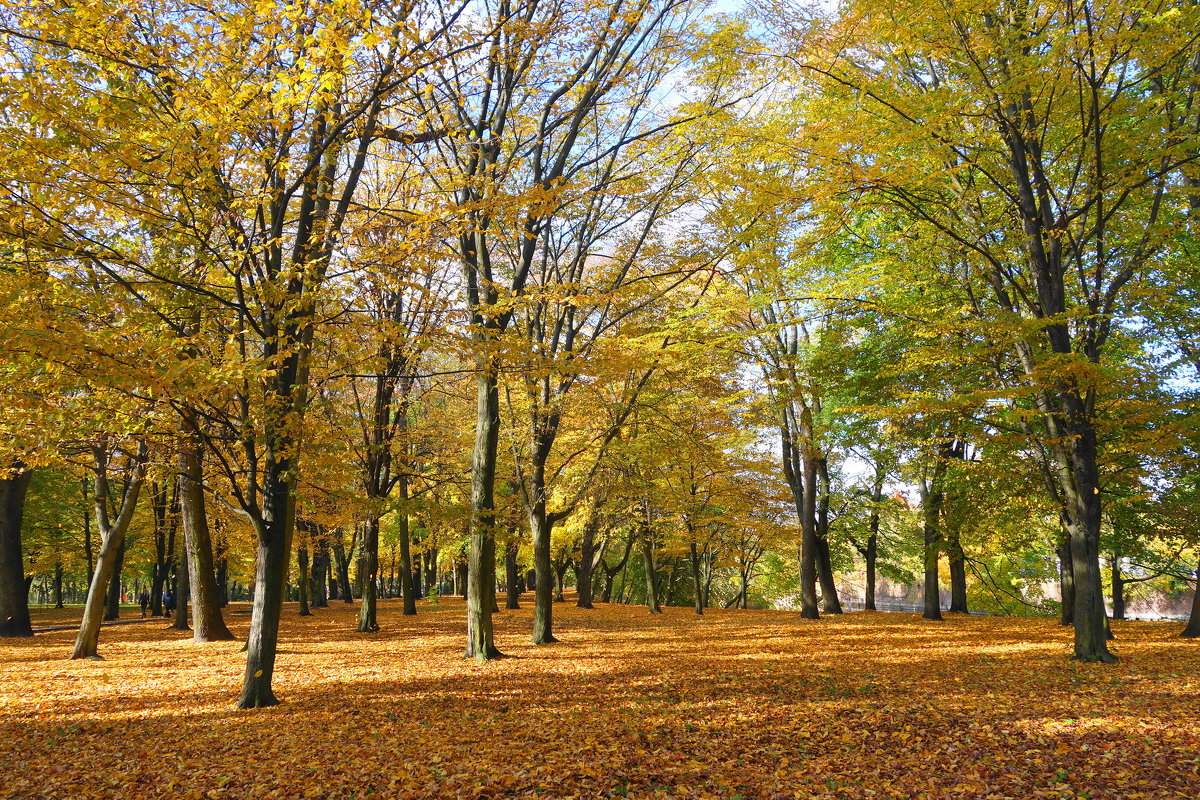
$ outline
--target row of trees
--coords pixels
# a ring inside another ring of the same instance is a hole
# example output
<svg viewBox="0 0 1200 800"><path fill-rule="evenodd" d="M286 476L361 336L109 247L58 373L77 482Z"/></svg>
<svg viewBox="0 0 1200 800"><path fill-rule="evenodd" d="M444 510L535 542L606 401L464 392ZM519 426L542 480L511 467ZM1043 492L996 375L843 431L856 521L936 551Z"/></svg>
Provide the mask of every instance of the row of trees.
<svg viewBox="0 0 1200 800"><path fill-rule="evenodd" d="M29 547L20 538L32 474L87 488L91 510L63 497L57 507L97 533L76 657L96 656L103 608L134 526L154 531L153 580L166 580L163 537L177 519L197 640L225 639L217 576L233 562L254 595L241 707L269 706L281 606L295 559L303 592L331 569L348 572L347 531L361 554L360 632L377 630L381 534L393 543L405 613L414 613L423 569L465 553L468 658L492 659L498 566L515 589L525 552L536 575L533 642L554 642L553 594L572 565L582 606L640 551L646 602L655 610L661 561L677 561L701 614L715 583L725 601L747 603L755 570L794 571L802 616L840 612L837 577L861 558L870 608L878 569L901 581L914 551L924 574L926 617L939 618L940 556L947 555L954 610L966 611L969 574L992 595L1026 600L1047 542L1059 560L1063 620L1074 625L1076 658L1109 662L1100 554L1109 555L1113 586L1194 569L1194 477L1195 277L1197 9L1178 1L1135 10L1100 2L948 3L935 15L918 3L883 10L851 3L829 17L782 5L761 9L762 25L710 15L687 0L297 3L98 3L76 8L3 4L0 121L11 146L0 227L4 476L0 476L0 612L7 634L28 632Z"/></svg>

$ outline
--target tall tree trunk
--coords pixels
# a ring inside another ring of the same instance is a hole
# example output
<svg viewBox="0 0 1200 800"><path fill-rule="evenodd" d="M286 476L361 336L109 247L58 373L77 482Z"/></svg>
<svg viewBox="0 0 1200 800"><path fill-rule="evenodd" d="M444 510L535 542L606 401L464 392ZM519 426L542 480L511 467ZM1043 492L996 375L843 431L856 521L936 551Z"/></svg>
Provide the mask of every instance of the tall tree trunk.
<svg viewBox="0 0 1200 800"><path fill-rule="evenodd" d="M467 638L465 657L482 662L502 655L494 643L492 608L494 601L495 540L494 533L496 524L494 490L498 437L500 422L496 356L482 351L476 359L477 385L476 433L472 456L472 503L467 590ZM481 339L476 344L482 347L491 343Z"/></svg>
<svg viewBox="0 0 1200 800"><path fill-rule="evenodd" d="M701 561L697 545L693 540L689 545L694 601L694 610L697 615L703 615L705 603L705 599L702 584L701 567Z"/></svg>
<svg viewBox="0 0 1200 800"><path fill-rule="evenodd" d="M397 515L399 542L399 571L400 587L403 599L403 615L410 616L417 614L416 604L417 590L413 578L413 564L411 550L410 522L408 509L409 493L408 477L400 476L397 482L397 487L400 506Z"/></svg>
<svg viewBox="0 0 1200 800"><path fill-rule="evenodd" d="M646 589L646 602L650 613L662 613L659 605L658 590L656 578L656 567L654 559L652 535L649 526L644 526L642 534L642 549Z"/></svg>
<svg viewBox="0 0 1200 800"><path fill-rule="evenodd" d="M924 563L924 610L923 617L928 620L942 620L939 583L939 556L941 547L940 524L940 514L943 501L942 478L946 468L944 448L939 448L931 479L922 483L923 541Z"/></svg>
<svg viewBox="0 0 1200 800"><path fill-rule="evenodd" d="M817 511L817 549L818 573L822 599L822 612L830 614L839 614L843 613L834 578L828 540L829 522L829 509L831 489L827 458L823 456L816 459L817 472L819 484L819 499Z"/></svg>
<svg viewBox="0 0 1200 800"><path fill-rule="evenodd" d="M872 531L868 536L865 556L866 568L866 577L864 611L876 611L876 591L878 547L878 537L876 531ZM875 518L871 521L877 526L879 520Z"/></svg>
<svg viewBox="0 0 1200 800"><path fill-rule="evenodd" d="M519 567L517 560L519 545L514 541L506 542L505 553L505 567L507 596L506 601L506 609L519 609L520 583Z"/></svg>
<svg viewBox="0 0 1200 800"><path fill-rule="evenodd" d="M554 566L555 586L555 591L554 598L555 602L564 602L565 580L565 576L570 565L570 559L565 557L561 560L556 562Z"/></svg>
<svg viewBox="0 0 1200 800"><path fill-rule="evenodd" d="M1069 530L1064 515L1064 530L1056 551L1059 561L1061 608L1060 623L1065 626L1072 626L1074 622L1075 594L1074 577L1071 554L1071 542Z"/></svg>
<svg viewBox="0 0 1200 800"><path fill-rule="evenodd" d="M1074 420L1071 430L1074 435L1069 443L1071 458L1070 487L1073 491L1065 492L1071 501L1071 552L1075 594L1074 622L1075 658L1079 661L1113 663L1118 659L1107 648L1108 626L1103 601L1101 575L1099 563L1099 541L1101 517L1100 493L1095 429L1086 418L1078 398L1068 396L1068 418Z"/></svg>
<svg viewBox="0 0 1200 800"><path fill-rule="evenodd" d="M438 576L438 559L439 555L438 548L430 546L425 552L424 559L426 594L433 593L439 593Z"/></svg>
<svg viewBox="0 0 1200 800"><path fill-rule="evenodd" d="M793 498L801 530L801 538L798 554L800 565L801 603L801 617L807 619L819 619L817 592L815 509L815 488L816 480L815 465L812 460L803 458L799 445L793 437L792 410L786 406L781 412L780 436L783 472Z"/></svg>
<svg viewBox="0 0 1200 800"><path fill-rule="evenodd" d="M127 548L127 541L123 540L117 551L105 603L104 621L111 621L119 619L120 607L122 592L122 576L123 564Z"/></svg>
<svg viewBox="0 0 1200 800"><path fill-rule="evenodd" d="M179 556L175 575L176 579L174 595L176 599L176 610L172 627L178 630L190 630L188 609L191 590L189 555L185 546Z"/></svg>
<svg viewBox="0 0 1200 800"><path fill-rule="evenodd" d="M54 572L53 585L55 604L56 609L65 608L63 594L63 566L61 562L56 562Z"/></svg>
<svg viewBox="0 0 1200 800"><path fill-rule="evenodd" d="M866 561L866 593L864 611L876 611L876 579L878 548L878 535L881 519L881 513L880 504L882 500L883 486L887 472L877 460L871 496L872 507L869 519L867 544L864 556Z"/></svg>
<svg viewBox="0 0 1200 800"><path fill-rule="evenodd" d="M82 478L83 512L84 546L87 570L87 585L91 584L94 571L94 553L92 535L90 510L93 500L93 494L90 490L88 477Z"/></svg>
<svg viewBox="0 0 1200 800"><path fill-rule="evenodd" d="M185 418L184 424L185 432L180 453L180 473L178 490L180 513L184 536L184 559L188 566L187 573L193 617L193 638L195 642L229 641L235 638L224 622L221 611L204 495L202 452L196 437L195 421ZM179 597L180 608L185 608L184 597ZM181 613L185 623L187 614Z"/></svg>
<svg viewBox="0 0 1200 800"><path fill-rule="evenodd" d="M361 554L363 559L362 597L357 632L375 632L379 630L377 618L378 560L379 518L373 512L364 525Z"/></svg>
<svg viewBox="0 0 1200 800"><path fill-rule="evenodd" d="M108 512L108 480L107 475L109 459L106 443L93 448L94 464L94 503L97 525L100 535L100 546L92 581L89 585L82 618L71 658L98 658L98 644L108 585L112 576L118 552L123 544L144 478L147 453L144 441L134 457L117 516L111 523Z"/></svg>
<svg viewBox="0 0 1200 800"><path fill-rule="evenodd" d="M24 570L21 530L25 501L32 474L21 462L13 462L7 471L0 473L0 637L24 637L33 635Z"/></svg>
<svg viewBox="0 0 1200 800"><path fill-rule="evenodd" d="M309 601L309 594L311 581L309 552L306 544L301 544L297 549L297 558L299 574L298 583L298 616L312 616Z"/></svg>
<svg viewBox="0 0 1200 800"><path fill-rule="evenodd" d="M533 566L537 577L534 587L535 602L532 639L533 644L547 644L559 641L553 635L553 605L555 585L554 571L551 559L550 544L551 536L550 523L546 520L544 506L530 511L529 516L530 526L533 533Z"/></svg>
<svg viewBox="0 0 1200 800"><path fill-rule="evenodd" d="M967 594L967 579L965 559L965 555L956 530L947 534L946 540L949 563L951 587L951 601L949 611L953 613L969 614Z"/></svg>
<svg viewBox="0 0 1200 800"><path fill-rule="evenodd" d="M339 529L333 543L333 549L337 576L338 590L341 599L346 603L353 603L353 595L349 572L349 559L342 540L343 532Z"/></svg>
<svg viewBox="0 0 1200 800"><path fill-rule="evenodd" d="M262 515L255 521L258 544L251 624L246 648L247 656L242 692L237 705L244 709L273 706L279 702L272 689L273 673L278 646L278 634L290 559L295 510L293 488L289 477L293 463L290 458L274 458L273 452L268 451L263 473L264 481Z"/></svg>
<svg viewBox="0 0 1200 800"><path fill-rule="evenodd" d="M593 609L593 589L597 551L595 536L598 526L593 512L583 530L581 538L581 554L575 565L575 570L577 589L577 608Z"/></svg>
<svg viewBox="0 0 1200 800"><path fill-rule="evenodd" d="M802 536L799 556L801 569L801 617L805 619L819 619L819 614L817 593L818 553L819 547L816 526L815 512L816 506L816 467L813 459L804 457L802 466L803 488L800 507Z"/></svg>
<svg viewBox="0 0 1200 800"><path fill-rule="evenodd" d="M1121 569L1119 552L1114 552L1110 563L1112 590L1113 619L1124 620L1126 616L1126 610L1124 586L1125 583Z"/></svg>
<svg viewBox="0 0 1200 800"><path fill-rule="evenodd" d="M1198 566L1194 575L1195 583L1193 596L1188 623L1184 630L1181 632L1180 636L1186 638L1200 638L1200 566Z"/></svg>

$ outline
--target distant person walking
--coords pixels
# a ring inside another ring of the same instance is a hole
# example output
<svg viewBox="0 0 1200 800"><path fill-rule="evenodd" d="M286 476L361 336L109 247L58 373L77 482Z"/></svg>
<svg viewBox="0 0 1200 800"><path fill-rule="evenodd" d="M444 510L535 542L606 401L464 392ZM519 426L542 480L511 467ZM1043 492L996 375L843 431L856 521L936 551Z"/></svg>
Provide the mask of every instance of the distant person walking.
<svg viewBox="0 0 1200 800"><path fill-rule="evenodd" d="M170 590L165 590L163 594L163 601L164 617L170 617L175 608L175 600L174 596Z"/></svg>
<svg viewBox="0 0 1200 800"><path fill-rule="evenodd" d="M146 618L150 602L150 596L148 591L142 591L139 596L139 602L142 618Z"/></svg>

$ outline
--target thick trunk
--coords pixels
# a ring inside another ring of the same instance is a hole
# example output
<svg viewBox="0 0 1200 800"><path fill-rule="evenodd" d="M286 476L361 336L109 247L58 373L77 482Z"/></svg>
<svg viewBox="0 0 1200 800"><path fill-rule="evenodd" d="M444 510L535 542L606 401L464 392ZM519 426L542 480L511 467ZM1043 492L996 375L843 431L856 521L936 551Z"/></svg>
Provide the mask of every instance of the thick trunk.
<svg viewBox="0 0 1200 800"><path fill-rule="evenodd" d="M108 454L103 447L95 447L95 496L93 500L96 511L97 526L101 537L99 552L85 603L82 619L71 658L98 658L98 643L108 585L113 573L118 552L124 543L126 532L133 515L144 477L146 450L143 443L134 459L116 519L110 525L107 508L108 498Z"/></svg>
<svg viewBox="0 0 1200 800"><path fill-rule="evenodd" d="M342 533L340 529L333 545L333 551L336 567L338 590L341 599L346 603L353 603L353 594L349 571L349 558L342 541Z"/></svg>
<svg viewBox="0 0 1200 800"><path fill-rule="evenodd" d="M494 534L496 524L494 487L500 419L496 363L492 357L482 353L477 360L477 398L476 433L472 456L472 505L467 590L467 641L464 656L482 662L502 655L494 644L492 609L494 602L495 541Z"/></svg>
<svg viewBox="0 0 1200 800"><path fill-rule="evenodd" d="M871 496L872 506L869 519L868 534L865 553L866 569L866 582L864 611L876 611L876 578L878 551L878 533L881 521L880 506L884 480L887 473L883 468L877 465Z"/></svg>
<svg viewBox="0 0 1200 800"><path fill-rule="evenodd" d="M946 466L943 454L939 452L931 480L923 488L922 506L923 518L924 586L924 610L923 617L928 620L942 620L940 601L939 572L939 557L941 546L941 538L939 530L941 509L943 501L942 479Z"/></svg>
<svg viewBox="0 0 1200 800"><path fill-rule="evenodd" d="M592 600L593 596L594 570L596 555L595 537L597 526L592 519L584 527L581 538L581 553L575 568L577 591L577 607L588 609L593 608Z"/></svg>
<svg viewBox="0 0 1200 800"><path fill-rule="evenodd" d="M703 615L704 611L705 601L702 583L701 568L701 561L698 548L695 542L691 542L689 548L692 573L692 580L694 599L694 610L697 615Z"/></svg>
<svg viewBox="0 0 1200 800"><path fill-rule="evenodd" d="M409 496L409 490L407 478L401 476L397 485L400 506L397 516L399 543L399 571L400 589L403 599L403 615L416 615L416 590L413 580L413 573L410 528L407 507Z"/></svg>
<svg viewBox="0 0 1200 800"><path fill-rule="evenodd" d="M554 600L561 603L565 600L564 596L565 586L565 576L570 565L570 559L565 558L555 564L555 591Z"/></svg>
<svg viewBox="0 0 1200 800"><path fill-rule="evenodd" d="M529 518L533 539L534 570L537 576L534 588L535 602L532 638L533 644L548 644L558 641L553 635L553 604L555 583L550 550L551 526L545 517L544 508L536 506L530 511Z"/></svg>
<svg viewBox="0 0 1200 800"><path fill-rule="evenodd" d="M1124 587L1125 583L1120 565L1120 555L1114 552L1110 563L1112 590L1113 619L1124 620L1126 616L1126 611Z"/></svg>
<svg viewBox="0 0 1200 800"><path fill-rule="evenodd" d="M953 613L969 613L967 594L967 581L965 555L956 532L947 536L947 550L949 561L951 588L951 601L949 611Z"/></svg>
<svg viewBox="0 0 1200 800"><path fill-rule="evenodd" d="M1069 531L1069 525L1065 529L1056 552L1059 560L1061 608L1060 623L1065 626L1071 626L1074 622L1075 596L1074 577L1071 554L1071 543Z"/></svg>
<svg viewBox="0 0 1200 800"><path fill-rule="evenodd" d="M1094 426L1083 422L1076 422L1071 443L1070 497L1072 505L1071 522L1071 554L1075 593L1074 622L1075 658L1081 661L1113 663L1117 659L1107 648L1108 630L1103 600L1099 553L1101 510ZM1077 420L1083 419L1082 410L1074 410L1070 415ZM1072 408L1074 404L1068 397L1068 409Z"/></svg>
<svg viewBox="0 0 1200 800"><path fill-rule="evenodd" d="M877 538L874 534L868 537L866 559L866 577L864 611L876 611L876 586Z"/></svg>
<svg viewBox="0 0 1200 800"><path fill-rule="evenodd" d="M817 546L818 572L822 598L822 612L832 614L839 614L843 613L834 578L828 540L829 522L829 509L831 488L829 476L827 459L823 456L816 459L820 492L817 513Z"/></svg>
<svg viewBox="0 0 1200 800"><path fill-rule="evenodd" d="M122 590L121 586L123 565L127 547L127 542L123 540L117 551L105 603L104 621L111 621L119 619Z"/></svg>
<svg viewBox="0 0 1200 800"><path fill-rule="evenodd" d="M21 536L21 529L25 500L32 473L18 463L13 465L10 472L0 474L0 637L24 637L33 635L29 610L24 571L24 563Z"/></svg>
<svg viewBox="0 0 1200 800"><path fill-rule="evenodd" d="M329 566L328 551L323 545L318 544L314 548L312 559L310 584L311 588L311 602L313 608L319 608L328 607L328 583L327 574Z"/></svg>
<svg viewBox="0 0 1200 800"><path fill-rule="evenodd" d="M805 619L818 619L817 576L818 544L815 515L816 503L816 468L813 459L805 458L803 465L803 489L799 504L802 534L800 551L801 585L801 617Z"/></svg>
<svg viewBox="0 0 1200 800"><path fill-rule="evenodd" d="M179 496L180 514L183 529L193 618L193 641L198 642L229 641L235 638L224 622L220 609L219 591L214 570L212 546L205 505L201 453L198 444L193 444L188 438L184 441L180 456ZM180 595L180 609L186 605Z"/></svg>
<svg viewBox="0 0 1200 800"><path fill-rule="evenodd" d="M650 613L662 613L659 605L658 590L656 578L656 567L654 559L653 544L649 528L644 528L642 539L642 549L646 589L646 602Z"/></svg>
<svg viewBox="0 0 1200 800"><path fill-rule="evenodd" d="M246 648L247 656L243 687L238 706L243 709L273 706L279 703L271 688L278 641L278 633L290 554L290 528L292 508L288 486L281 482L269 497L268 514L261 524L259 536L252 609L251 626Z"/></svg>
<svg viewBox="0 0 1200 800"><path fill-rule="evenodd" d="M739 570L740 590L735 605L741 609L748 609L748 595L749 573L748 569Z"/></svg>
<svg viewBox="0 0 1200 800"><path fill-rule="evenodd" d="M185 547L184 552L180 552L175 575L176 579L174 594L176 605L176 610L172 627L177 630L190 631L189 620L190 577L189 558Z"/></svg>
<svg viewBox="0 0 1200 800"><path fill-rule="evenodd" d="M310 574L309 552L307 546L301 545L297 550L297 557L299 574L298 585L298 616L311 616L309 596L311 575Z"/></svg>
<svg viewBox="0 0 1200 800"><path fill-rule="evenodd" d="M506 609L519 609L520 583L519 566L517 562L518 546L516 542L508 542L505 549L506 599Z"/></svg>
<svg viewBox="0 0 1200 800"><path fill-rule="evenodd" d="M53 581L53 588L55 604L55 608L64 608L63 587L63 567L60 561L55 566Z"/></svg>
<svg viewBox="0 0 1200 800"><path fill-rule="evenodd" d="M816 547L818 579L821 590L821 612L829 614L841 614L843 611L837 591L832 568L830 551L827 538L819 535L816 540Z"/></svg>
<svg viewBox="0 0 1200 800"><path fill-rule="evenodd" d="M91 516L90 509L92 501L92 494L89 488L89 481L86 477L81 480L82 487L83 507L84 547L87 571L87 584L89 587L93 579L94 567L94 553L91 526Z"/></svg>
<svg viewBox="0 0 1200 800"><path fill-rule="evenodd" d="M1198 566L1195 573L1195 589L1191 606L1188 624L1179 636L1187 638L1200 638L1200 566Z"/></svg>
<svg viewBox="0 0 1200 800"><path fill-rule="evenodd" d="M438 558L438 547L429 547L424 554L424 567L425 589L426 595L439 593L437 568Z"/></svg>
<svg viewBox="0 0 1200 800"><path fill-rule="evenodd" d="M361 548L362 587L361 604L357 632L375 632L379 630L377 618L378 564L379 518L372 514L365 523Z"/></svg>

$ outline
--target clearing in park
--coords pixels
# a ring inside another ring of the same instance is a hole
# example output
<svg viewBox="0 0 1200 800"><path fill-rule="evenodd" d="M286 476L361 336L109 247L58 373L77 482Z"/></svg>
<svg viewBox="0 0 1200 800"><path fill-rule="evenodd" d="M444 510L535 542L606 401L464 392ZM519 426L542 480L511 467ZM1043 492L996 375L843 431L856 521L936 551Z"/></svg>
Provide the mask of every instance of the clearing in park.
<svg viewBox="0 0 1200 800"><path fill-rule="evenodd" d="M561 645L529 645L530 609L497 614L496 642L509 657L480 665L462 658L463 602L421 603L418 617L401 617L399 600L380 603L380 633L355 634L355 607L339 605L304 619L285 608L276 686L282 705L253 712L234 709L244 662L239 642L198 645L157 619L103 629L100 661L68 661L73 630L0 643L0 796L28 798L155 797L185 798L350 797L411 798L573 797L710 798L1189 798L1200 796L1200 652L1169 623L1113 622L1119 664L1085 664L1070 660L1071 632L1052 620L955 616L934 624L908 614L858 613L811 622L787 612L710 610L702 618L677 607L653 617L640 607L604 606L588 612L561 603ZM249 615L230 612L231 628L244 641ZM51 625L48 611L34 624Z"/></svg>

